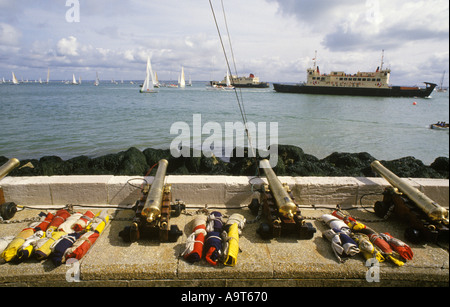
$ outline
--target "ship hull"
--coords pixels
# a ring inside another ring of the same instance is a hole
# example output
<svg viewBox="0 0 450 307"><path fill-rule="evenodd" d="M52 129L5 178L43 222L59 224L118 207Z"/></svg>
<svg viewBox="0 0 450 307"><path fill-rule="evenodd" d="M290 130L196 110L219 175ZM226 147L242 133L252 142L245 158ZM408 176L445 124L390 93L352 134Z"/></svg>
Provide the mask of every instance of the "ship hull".
<svg viewBox="0 0 450 307"><path fill-rule="evenodd" d="M274 90L281 93L315 94L330 95L339 95L362 96L392 97L429 97L436 86L436 84L428 83L426 88L417 88L394 86L387 88L367 88L345 87L334 87L301 85L280 84L274 83Z"/></svg>

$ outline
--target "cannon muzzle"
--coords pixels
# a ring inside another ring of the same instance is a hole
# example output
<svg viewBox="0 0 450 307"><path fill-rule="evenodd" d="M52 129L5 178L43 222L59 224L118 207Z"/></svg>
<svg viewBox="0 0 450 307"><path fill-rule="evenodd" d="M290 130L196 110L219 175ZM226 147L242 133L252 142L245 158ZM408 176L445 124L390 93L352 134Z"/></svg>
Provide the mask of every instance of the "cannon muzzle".
<svg viewBox="0 0 450 307"><path fill-rule="evenodd" d="M441 222L448 225L448 211L444 208L428 197L423 193L417 189L410 185L404 180L395 175L395 174L385 167L378 161L371 162L372 169L379 174L385 179L394 187L398 189L399 191L405 195L421 209L432 221Z"/></svg>
<svg viewBox="0 0 450 307"><path fill-rule="evenodd" d="M0 180L4 178L10 172L15 168L20 165L20 161L18 159L14 158L13 158L4 164L5 165L0 166Z"/></svg>
<svg viewBox="0 0 450 307"><path fill-rule="evenodd" d="M280 181L272 169L268 160L264 159L264 160L260 161L260 166L264 171L269 184L269 186L275 199L276 204L278 208L279 213L285 217L293 220L294 215L297 214L297 207Z"/></svg>
<svg viewBox="0 0 450 307"><path fill-rule="evenodd" d="M144 206L141 214L146 218L149 223L155 220L160 217L161 213L162 203L164 184L165 177L168 164L168 160L163 159L158 162L158 168L154 180L152 184L149 192Z"/></svg>

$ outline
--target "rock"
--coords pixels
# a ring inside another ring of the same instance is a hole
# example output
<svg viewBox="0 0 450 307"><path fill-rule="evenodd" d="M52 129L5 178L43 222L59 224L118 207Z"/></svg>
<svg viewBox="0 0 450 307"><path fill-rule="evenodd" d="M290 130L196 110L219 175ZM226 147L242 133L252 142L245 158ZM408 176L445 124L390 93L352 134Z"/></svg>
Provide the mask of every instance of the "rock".
<svg viewBox="0 0 450 307"><path fill-rule="evenodd" d="M404 178L410 177L417 178L443 178L437 171L430 167L424 165L423 162L413 157L406 157L390 161L380 161L380 163L391 171L399 177Z"/></svg>
<svg viewBox="0 0 450 307"><path fill-rule="evenodd" d="M447 157L439 157L435 159L435 161L429 166L443 176L443 178L449 179L449 158Z"/></svg>
<svg viewBox="0 0 450 307"><path fill-rule="evenodd" d="M31 162L35 168L17 168L10 172L9 176L42 176L65 175L112 175L143 176L162 159L168 160L169 164L167 174L172 175L215 175L254 176L258 175L258 162L261 158L258 151L256 151L257 158L248 157L248 148L234 149L229 161L215 157L191 157L185 157L173 158L169 149L156 149L148 148L141 152L138 148L132 147L128 150L93 158L85 156L75 157L65 161L56 156L47 156L40 159L22 160L21 165ZM367 153L334 153L321 160L311 155L305 154L301 148L289 145L278 145L278 161L274 171L279 176L331 176L374 177L378 175L372 171L370 164L376 159ZM428 167L412 156L399 159L390 161L380 161L383 165L400 177L431 178L449 178L449 158L439 157ZM0 166L10 159L0 156ZM156 170L152 170L149 175L154 175Z"/></svg>
<svg viewBox="0 0 450 307"><path fill-rule="evenodd" d="M70 165L69 165L63 161L60 157L54 156L46 156L41 158L35 167L36 172L40 174L42 176L47 176L64 175L72 172Z"/></svg>

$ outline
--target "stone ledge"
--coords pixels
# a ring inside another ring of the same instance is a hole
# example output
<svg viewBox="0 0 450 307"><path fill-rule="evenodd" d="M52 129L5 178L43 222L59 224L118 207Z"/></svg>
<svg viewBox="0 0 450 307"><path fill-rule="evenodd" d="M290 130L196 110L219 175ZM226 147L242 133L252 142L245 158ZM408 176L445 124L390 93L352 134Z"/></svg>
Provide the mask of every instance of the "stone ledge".
<svg viewBox="0 0 450 307"><path fill-rule="evenodd" d="M102 176L55 176L51 177L6 177L1 182L1 187L4 192L6 201L13 201L22 205L46 205L59 206L69 204L100 204L123 205L133 204L140 196L139 186L146 180L151 183L154 177ZM336 204L351 206L358 206L361 196L367 195L366 201L370 203L380 199L380 196L368 195L376 193L380 194L389 184L381 178L345 177L279 177L280 181L289 185L299 205ZM253 177L211 176L166 176L166 183L172 184L173 199L182 199L188 205L202 206L206 204L230 208L246 205L251 201L252 195L250 181ZM425 193L432 199L444 207L449 208L449 180L439 179L405 178L409 183ZM259 179L251 183L265 181L265 179Z"/></svg>

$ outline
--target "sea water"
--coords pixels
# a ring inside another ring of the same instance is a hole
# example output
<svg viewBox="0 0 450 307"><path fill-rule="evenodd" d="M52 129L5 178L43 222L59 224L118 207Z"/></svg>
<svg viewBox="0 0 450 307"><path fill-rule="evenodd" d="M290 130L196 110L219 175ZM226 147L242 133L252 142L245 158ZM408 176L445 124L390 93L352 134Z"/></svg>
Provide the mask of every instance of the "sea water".
<svg viewBox="0 0 450 307"><path fill-rule="evenodd" d="M132 84L128 81L120 83L101 82L99 86L94 86L93 82L85 81L80 85L69 85L52 80L49 84L25 83L18 85L0 84L0 108L1 112L0 137L0 156L13 157L24 159L55 155L65 159L83 155L94 157L125 150L131 147L168 149L176 136L170 133L172 125L177 122L185 122L192 127L194 114L201 115L202 123L213 122L218 123L224 127L226 122L243 122L235 91L210 90L205 82L194 82L193 87L179 88L159 88L157 94L139 94L139 81ZM238 92L239 101L243 104L247 120L254 123L278 123L278 143L300 146L305 153L323 158L334 152L368 152L378 160L391 160L411 155L429 165L437 156L449 157L449 131L429 129L430 124L440 121L449 122L449 93L432 92L432 98L386 98L290 94L276 93L271 86L267 89L244 89Z"/></svg>

